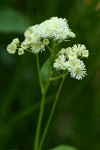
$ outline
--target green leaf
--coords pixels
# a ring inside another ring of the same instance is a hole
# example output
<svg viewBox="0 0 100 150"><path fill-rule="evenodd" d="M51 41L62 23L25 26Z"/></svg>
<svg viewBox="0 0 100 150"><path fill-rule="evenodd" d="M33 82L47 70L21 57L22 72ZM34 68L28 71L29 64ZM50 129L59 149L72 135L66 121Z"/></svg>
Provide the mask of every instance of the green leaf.
<svg viewBox="0 0 100 150"><path fill-rule="evenodd" d="M40 72L42 80L43 87L46 88L49 82L50 76L50 59L48 58L43 65Z"/></svg>
<svg viewBox="0 0 100 150"><path fill-rule="evenodd" d="M61 145L56 147L52 149L49 150L79 150L71 146Z"/></svg>
<svg viewBox="0 0 100 150"><path fill-rule="evenodd" d="M29 21L24 14L23 14L18 11L11 9L3 9L5 10L1 10L0 13L0 32L3 33L12 33L10 32L19 33L23 33L25 29L27 29L29 25Z"/></svg>

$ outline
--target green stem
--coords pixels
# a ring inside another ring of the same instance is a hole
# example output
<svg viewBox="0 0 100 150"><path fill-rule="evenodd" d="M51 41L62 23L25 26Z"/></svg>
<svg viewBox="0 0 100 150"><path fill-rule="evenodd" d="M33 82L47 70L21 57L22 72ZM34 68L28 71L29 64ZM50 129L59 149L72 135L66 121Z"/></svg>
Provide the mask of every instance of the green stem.
<svg viewBox="0 0 100 150"><path fill-rule="evenodd" d="M52 81L59 79L63 77L63 75L59 76L51 78L49 79Z"/></svg>
<svg viewBox="0 0 100 150"><path fill-rule="evenodd" d="M39 143L40 133L40 132L42 121L44 109L45 100L45 96L46 92L44 92L44 90L41 77L40 70L39 61L38 54L36 54L37 70L38 70L39 81L42 94L42 96L40 108L39 116L37 124L36 132L34 146L34 150L38 150Z"/></svg>
<svg viewBox="0 0 100 150"><path fill-rule="evenodd" d="M44 109L45 97L45 93L42 93L42 97L41 101L40 110L38 121L37 126L36 133L34 146L34 150L38 150L39 142L40 132L41 126L43 115Z"/></svg>
<svg viewBox="0 0 100 150"><path fill-rule="evenodd" d="M52 50L47 44L47 47L50 51L51 53Z"/></svg>
<svg viewBox="0 0 100 150"><path fill-rule="evenodd" d="M46 93L50 84L50 80L49 79L47 85L45 88L42 82L42 77L40 71L39 61L38 54L36 56L37 67L39 79L40 87L41 87L42 97L40 107L39 118L38 119L36 132L34 146L34 150L38 150L39 143L40 137L40 133L42 121L44 110L45 103L45 99ZM51 59L50 58L49 71L49 75L50 73Z"/></svg>
<svg viewBox="0 0 100 150"><path fill-rule="evenodd" d="M47 133L51 120L56 106L59 95L63 84L65 79L65 76L63 76L60 84L57 92L53 106L48 120L45 128L40 142L39 149L40 150L42 150L43 143Z"/></svg>
<svg viewBox="0 0 100 150"><path fill-rule="evenodd" d="M39 79L40 87L43 94L44 92L44 90L41 77L40 70L40 68L38 55L37 53L36 56L37 67Z"/></svg>

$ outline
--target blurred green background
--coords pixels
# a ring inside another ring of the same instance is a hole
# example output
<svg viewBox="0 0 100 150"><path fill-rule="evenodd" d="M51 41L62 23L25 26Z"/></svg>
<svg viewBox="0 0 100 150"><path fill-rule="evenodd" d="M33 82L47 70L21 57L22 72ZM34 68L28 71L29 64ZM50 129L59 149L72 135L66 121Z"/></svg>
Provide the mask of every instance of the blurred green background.
<svg viewBox="0 0 100 150"><path fill-rule="evenodd" d="M66 47L70 45L71 46L76 43L85 44L90 54L89 58L84 60L87 67L88 75L81 81L73 79L68 76L63 86L51 124L45 141L43 150L45 150L61 144L66 144L71 145L76 147L80 150L100 150L100 0L33 0L1 0L0 3L0 150L32 150L38 115L39 110L40 98L41 97L37 74L35 56L26 52L24 56L13 55L9 55L6 50L7 46L12 40L12 39L17 37L23 40L24 38L23 33L29 26L34 25L52 17L55 16L66 18L71 29L76 34L76 38L66 43ZM43 121L42 130L44 129L44 126L48 118L53 101L50 100L54 98L59 82L59 80L51 85L52 87L49 91L47 97L44 117ZM46 56L43 52L41 56L41 62L42 64Z"/></svg>

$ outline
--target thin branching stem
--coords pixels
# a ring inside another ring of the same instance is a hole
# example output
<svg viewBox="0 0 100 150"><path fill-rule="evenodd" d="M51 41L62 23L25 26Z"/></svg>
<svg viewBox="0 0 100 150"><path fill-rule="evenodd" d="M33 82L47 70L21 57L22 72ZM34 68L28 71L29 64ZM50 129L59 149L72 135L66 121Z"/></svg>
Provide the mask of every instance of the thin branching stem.
<svg viewBox="0 0 100 150"><path fill-rule="evenodd" d="M42 150L42 145L43 147L44 140L46 136L50 123L55 109L59 95L63 84L66 76L63 76L60 84L56 95L52 109L48 120L45 128L40 142L39 149L40 150ZM67 73L66 74L67 76Z"/></svg>

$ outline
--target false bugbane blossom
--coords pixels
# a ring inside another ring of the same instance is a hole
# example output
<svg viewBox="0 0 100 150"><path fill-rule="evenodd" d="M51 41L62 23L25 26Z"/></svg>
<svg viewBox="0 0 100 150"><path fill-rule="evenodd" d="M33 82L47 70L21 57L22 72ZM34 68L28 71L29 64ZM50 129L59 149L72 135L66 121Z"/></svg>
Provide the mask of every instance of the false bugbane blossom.
<svg viewBox="0 0 100 150"><path fill-rule="evenodd" d="M49 43L51 39L56 41L59 42L65 41L70 37L74 38L75 36L75 35L71 30L69 27L69 26L66 19L64 17L64 19L56 17L53 17L47 20L42 22L42 23L31 26L25 31L24 36L25 38L23 42L18 46L19 43L13 42L12 43L8 45L7 50L10 54L15 54L16 51L19 47L18 54L20 55L24 54L25 49L26 50L30 51L35 54L40 52L45 51L45 45L46 47Z"/></svg>
<svg viewBox="0 0 100 150"><path fill-rule="evenodd" d="M76 45L76 43L73 47L63 48L59 51L58 56L55 60L54 65L53 63L53 67L57 70L62 70L66 71L65 70L69 72L72 78L75 78L79 80L86 76L87 75L86 70L86 68L84 62L81 60L80 59L84 57L86 57L87 58L89 54L88 50L85 49L87 48L83 45L79 44ZM60 58L64 58L65 59L60 59Z"/></svg>

